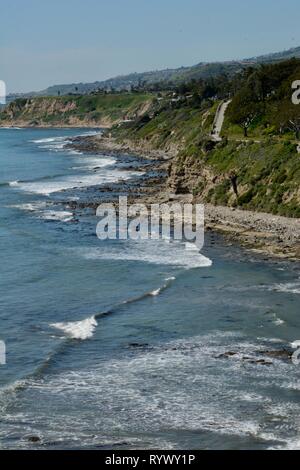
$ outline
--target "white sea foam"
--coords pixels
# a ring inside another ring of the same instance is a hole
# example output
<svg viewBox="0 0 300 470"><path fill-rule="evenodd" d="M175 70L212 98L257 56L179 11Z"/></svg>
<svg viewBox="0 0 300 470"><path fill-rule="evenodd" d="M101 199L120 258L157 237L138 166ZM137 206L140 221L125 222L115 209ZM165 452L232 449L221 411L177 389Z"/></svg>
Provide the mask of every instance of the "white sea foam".
<svg viewBox="0 0 300 470"><path fill-rule="evenodd" d="M96 248L84 248L77 250L79 254L87 259L99 259L129 261L137 261L161 265L170 265L177 266L189 269L189 268L210 267L213 261L203 255L194 251L185 251L185 244L177 242L170 242L167 246L163 241L143 240L139 242L129 241L116 246L112 245L107 250L107 246L100 246Z"/></svg>
<svg viewBox="0 0 300 470"><path fill-rule="evenodd" d="M9 182L9 186L12 187L17 187L19 184L19 182L20 181L17 180Z"/></svg>
<svg viewBox="0 0 300 470"><path fill-rule="evenodd" d="M72 220L73 218L73 214L72 212L64 211L60 211L46 210L41 214L40 218L47 220L60 221L64 222L68 222Z"/></svg>
<svg viewBox="0 0 300 470"><path fill-rule="evenodd" d="M63 177L54 177L46 182L45 181L23 182L13 181L10 185L18 189L31 193L40 194L48 196L53 193L75 188L79 188L116 182L120 180L127 180L135 176L141 176L141 172L131 171L131 172L115 169L107 170L104 168L115 164L116 160L109 156L104 156L94 157L87 156L76 159L76 165L71 168L77 170L89 171L86 173ZM64 151L67 144L71 142L69 136L58 136L32 140L31 142L35 143L41 148L56 151ZM97 131L88 131L80 135L95 135L102 132ZM68 150L68 154L77 155L81 153L73 149Z"/></svg>
<svg viewBox="0 0 300 470"><path fill-rule="evenodd" d="M260 341L273 344L278 344L285 343L285 341L279 338L272 338L262 337L258 337L257 340Z"/></svg>
<svg viewBox="0 0 300 470"><path fill-rule="evenodd" d="M69 337L74 339L83 340L91 338L93 335L98 323L94 316L90 317L81 321L74 322L60 323L56 323L49 325L52 327L62 331Z"/></svg>
<svg viewBox="0 0 300 470"><path fill-rule="evenodd" d="M269 290L285 293L300 294L300 279L299 281L293 282L276 284L276 285L270 287Z"/></svg>
<svg viewBox="0 0 300 470"><path fill-rule="evenodd" d="M62 143L58 143L49 145L40 145L39 148L42 149L48 149L52 150L57 151L64 149L66 142Z"/></svg>
<svg viewBox="0 0 300 470"><path fill-rule="evenodd" d="M33 140L31 142L39 144L42 143L50 143L55 142L59 140L66 140L67 137L65 136L60 136L62 137L57 137L45 138L41 139Z"/></svg>
<svg viewBox="0 0 300 470"><path fill-rule="evenodd" d="M6 127L2 126L4 127L0 127L0 129L9 130L21 130L23 129L19 127L9 126L4 126Z"/></svg>
<svg viewBox="0 0 300 470"><path fill-rule="evenodd" d="M25 391L25 399L33 396L39 404L34 415L34 425L39 427L48 416L49 410L39 399L46 396L51 401L54 411L63 401L65 409L65 419L58 437L70 438L77 419L80 425L76 434L83 442L83 438L79 433L83 426L82 417L75 413L84 400L92 404L92 412L86 411L89 435L96 434L100 426L104 436L118 435L122 429L122 436L139 434L143 436L162 432L166 428L175 436L184 433L200 433L205 443L207 438L216 446L227 443L226 435L233 436L229 442L234 445L234 436L243 438L250 443L258 440L265 441L265 446L294 448L298 447L298 419L300 404L283 396L274 396L274 386L289 380L296 380L298 374L291 366L278 362L275 367L254 366L242 361L244 355L256 358L263 346L255 340L250 341L240 332L228 333L214 330L209 335L189 337L162 343L155 342L149 347L126 350L89 367L68 371L64 370L30 382ZM219 359L220 354L231 349L241 354L237 360ZM55 425L61 419L58 412L51 416L52 429L58 429ZM16 423L16 414L12 418ZM7 433L7 421L4 429Z"/></svg>
<svg viewBox="0 0 300 470"><path fill-rule="evenodd" d="M24 380L18 380L16 381L11 383L0 387L0 409L1 413L6 413L6 410L8 406L9 408L11 402L14 398L15 393L20 389L26 385L26 381Z"/></svg>
<svg viewBox="0 0 300 470"><path fill-rule="evenodd" d="M82 152L78 150L72 149L73 150L69 149L68 148L68 153L71 155L82 155L83 152Z"/></svg>
<svg viewBox="0 0 300 470"><path fill-rule="evenodd" d="M183 430L195 432L203 431L214 432L220 435L257 436L260 431L260 415L245 419L244 408L239 412L240 406L244 406L246 392L233 388L233 381L243 384L243 369L235 370L230 360L224 364L214 357L223 350L219 345L222 338L234 341L234 335L216 332L212 335L196 337L173 341L165 344L154 346L149 350L139 350L133 355L109 359L102 363L100 367L74 372L57 374L40 385L42 391L49 393L54 400L63 394L66 404L72 396L71 403L88 396L96 410L95 416L101 415L104 428L110 432L121 429L132 433L137 428L144 433L161 431L162 427L175 431ZM203 365L211 365L211 370L217 369L217 374L203 374ZM260 403L258 397L247 395L245 400ZM113 414L112 409L120 411ZM249 375L249 371L245 371L245 376Z"/></svg>
<svg viewBox="0 0 300 470"><path fill-rule="evenodd" d="M187 242L185 244L185 249L189 251L195 251L199 252L199 249L195 243L191 243Z"/></svg>
<svg viewBox="0 0 300 470"><path fill-rule="evenodd" d="M278 317L276 313L273 313L272 316L273 316L273 320L272 322L277 326L281 326L285 324L286 322L282 319L279 317Z"/></svg>
<svg viewBox="0 0 300 470"><path fill-rule="evenodd" d="M68 136L58 136L56 137L45 138L33 140L31 142L37 144L38 148L43 149L54 152L68 151L69 154L81 153L76 150L72 149L66 149L66 145L72 142Z"/></svg>
<svg viewBox="0 0 300 470"><path fill-rule="evenodd" d="M299 380L297 381L285 383L281 387L289 390L300 391L300 382Z"/></svg>
<svg viewBox="0 0 300 470"><path fill-rule="evenodd" d="M77 161L81 164L80 165L71 167L74 170L81 169L93 170L113 165L116 163L116 159L107 156L95 157L88 157L86 156Z"/></svg>
<svg viewBox="0 0 300 470"><path fill-rule="evenodd" d="M59 210L44 210L47 206L47 202L31 202L33 203L28 203L11 206L21 210L31 212L35 212L39 218L47 220L59 221L64 222L70 222L73 218L73 213L69 211Z"/></svg>
<svg viewBox="0 0 300 470"><path fill-rule="evenodd" d="M46 181L24 182L13 182L12 186L16 189L31 193L48 196L53 193L63 191L63 190L79 188L105 184L119 181L120 180L127 180L136 175L136 172L126 172L118 170L107 171L103 170L95 173L84 175L78 175L68 176L64 178L54 178L45 182Z"/></svg>
<svg viewBox="0 0 300 470"><path fill-rule="evenodd" d="M46 202L31 202L33 203L28 203L20 204L12 206L13 207L22 210L32 212L39 211L46 207Z"/></svg>
<svg viewBox="0 0 300 470"><path fill-rule="evenodd" d="M155 290L154 290L150 293L152 297L153 295L154 297L159 295L162 291L164 287L160 287L162 288L159 288Z"/></svg>
<svg viewBox="0 0 300 470"><path fill-rule="evenodd" d="M83 133L76 136L76 137L87 136L101 135L103 132L100 130L92 130L94 131L89 131L83 132Z"/></svg>
<svg viewBox="0 0 300 470"><path fill-rule="evenodd" d="M54 136L56 137L51 137L31 140L30 142L37 144L44 144L41 146L39 145L40 148L44 148L52 150L59 150L63 149L66 145L66 144L71 143L71 138L73 137L67 136ZM95 131L88 131L86 132L78 135L75 137L86 136L91 136L99 134L101 134L101 132Z"/></svg>
<svg viewBox="0 0 300 470"><path fill-rule="evenodd" d="M166 283L161 287L150 292L150 295L155 297L157 296L166 289L168 288L170 282L176 279L175 277L170 277L165 279Z"/></svg>

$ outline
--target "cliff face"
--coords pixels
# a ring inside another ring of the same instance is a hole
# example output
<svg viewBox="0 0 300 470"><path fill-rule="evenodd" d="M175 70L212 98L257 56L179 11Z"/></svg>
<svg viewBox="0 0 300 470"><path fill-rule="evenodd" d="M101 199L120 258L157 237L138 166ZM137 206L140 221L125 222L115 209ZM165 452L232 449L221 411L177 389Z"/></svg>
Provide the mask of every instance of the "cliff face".
<svg viewBox="0 0 300 470"><path fill-rule="evenodd" d="M50 125L50 121L52 120L58 124L63 123L65 114L71 115L76 110L77 106L74 101L63 102L62 100L53 98L52 99L46 98L42 98L38 99L20 99L14 102L10 103L0 115L0 121L1 125L26 126L40 126L44 125L46 126Z"/></svg>
<svg viewBox="0 0 300 470"><path fill-rule="evenodd" d="M289 142L280 142L270 139L264 142L256 143L252 141L244 142L221 142L209 149L206 144L201 147L193 154L183 151L173 160L170 169L169 186L176 193L192 193L196 200L214 204L272 213L292 217L300 217L300 162L296 144Z"/></svg>
<svg viewBox="0 0 300 470"><path fill-rule="evenodd" d="M116 94L114 95L74 96L52 97L43 97L23 99L19 99L9 104L0 114L0 126L39 127L110 127L126 119L136 118L146 112L152 101L152 96L146 94L140 95L136 94Z"/></svg>

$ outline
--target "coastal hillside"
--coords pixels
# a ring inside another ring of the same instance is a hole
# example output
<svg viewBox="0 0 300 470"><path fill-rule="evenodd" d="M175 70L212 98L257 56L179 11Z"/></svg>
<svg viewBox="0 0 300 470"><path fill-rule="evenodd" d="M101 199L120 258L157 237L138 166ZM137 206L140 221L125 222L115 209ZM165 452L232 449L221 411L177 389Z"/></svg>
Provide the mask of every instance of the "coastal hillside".
<svg viewBox="0 0 300 470"><path fill-rule="evenodd" d="M183 89L179 87L176 99L167 99L152 111L153 117L148 113L135 121L113 129L113 134L119 142L126 142L141 149L163 149L174 157L171 161L169 173L169 188L176 193L193 193L197 200L215 204L259 211L263 211L293 217L300 217L300 156L298 152L300 123L300 107L291 103L291 83L300 76L300 61L292 59L283 63L263 66L258 69L250 68L233 81L225 78L212 82L192 82ZM220 103L230 97L231 101L227 111L219 142L212 138L213 123L216 112Z"/></svg>
<svg viewBox="0 0 300 470"><path fill-rule="evenodd" d="M117 123L127 120L137 119L149 109L153 100L153 96L148 93L131 94L125 93L119 93L117 94L100 94L88 96L60 96L54 97L50 96L30 98L20 98L9 104L0 114L0 126L25 126L32 127L36 126L45 127L66 126L75 127L109 127Z"/></svg>
<svg viewBox="0 0 300 470"><path fill-rule="evenodd" d="M155 150L162 151L170 157L168 185L169 192L177 194L192 193L197 201L300 218L300 156L299 152L300 130L300 107L292 103L292 83L300 77L300 59L291 59L284 62L269 63L256 67L249 67L233 77L223 75L205 80L192 80L188 83L177 85L173 84L170 90L149 92L100 93L78 96L41 97L29 99L19 99L7 106L0 116L0 126L92 126L109 127L109 133L121 148L128 148L143 153ZM218 137L214 133L215 115L223 102L229 102Z"/></svg>

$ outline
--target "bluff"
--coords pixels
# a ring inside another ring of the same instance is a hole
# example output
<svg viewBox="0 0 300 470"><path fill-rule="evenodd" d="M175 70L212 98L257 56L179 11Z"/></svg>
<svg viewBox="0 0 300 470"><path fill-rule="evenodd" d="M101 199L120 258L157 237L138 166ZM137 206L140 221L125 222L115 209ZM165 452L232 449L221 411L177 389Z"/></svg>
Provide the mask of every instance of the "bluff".
<svg viewBox="0 0 300 470"><path fill-rule="evenodd" d="M149 109L154 97L150 94L139 94L117 93L115 94L104 94L77 96L70 95L57 97L50 96L30 98L19 98L8 105L0 114L0 126L39 127L110 127L121 122L139 118L142 115Z"/></svg>

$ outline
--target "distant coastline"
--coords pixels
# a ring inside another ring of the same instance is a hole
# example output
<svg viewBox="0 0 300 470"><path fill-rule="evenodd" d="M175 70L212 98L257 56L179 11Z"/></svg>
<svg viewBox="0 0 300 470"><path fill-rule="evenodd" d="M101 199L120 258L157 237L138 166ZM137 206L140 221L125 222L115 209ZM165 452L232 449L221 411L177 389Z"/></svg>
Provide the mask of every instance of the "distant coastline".
<svg viewBox="0 0 300 470"><path fill-rule="evenodd" d="M207 228L221 232L230 239L236 240L247 248L268 255L296 260L300 259L300 159L300 126L299 107L292 103L292 85L295 79L300 76L300 59L292 59L265 65L259 69L250 68L244 73L231 77L221 76L215 81L210 80L186 83L182 85L170 84L165 88L161 83L150 89L143 84L133 90L115 91L109 93L102 91L89 95L43 96L32 98L21 98L8 105L0 115L0 125L36 128L102 128L105 132L100 136L74 138L72 145L83 152L115 152L122 156L127 153L150 159L148 170L156 172L158 166L163 171L148 180L142 190L137 186L137 194L131 193L132 201L137 197L147 203L158 202L183 202L187 200L205 204ZM133 189L126 186L124 191Z"/></svg>

